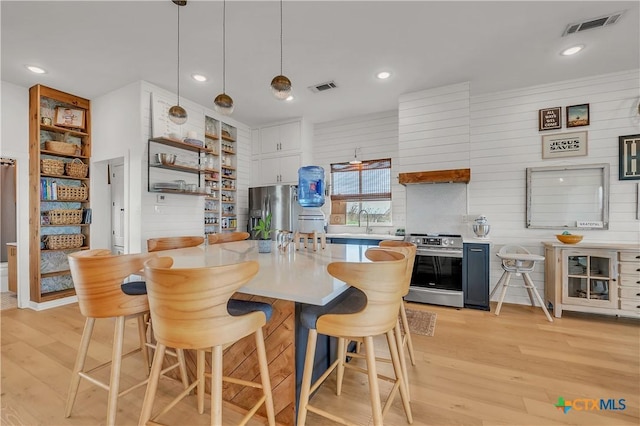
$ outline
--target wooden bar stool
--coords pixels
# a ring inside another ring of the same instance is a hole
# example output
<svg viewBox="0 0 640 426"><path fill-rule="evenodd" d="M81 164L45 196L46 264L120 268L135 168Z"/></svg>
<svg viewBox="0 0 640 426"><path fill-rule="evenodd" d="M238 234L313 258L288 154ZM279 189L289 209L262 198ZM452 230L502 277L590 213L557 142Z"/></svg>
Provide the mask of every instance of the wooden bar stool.
<svg viewBox="0 0 640 426"><path fill-rule="evenodd" d="M194 247L204 243L204 237L200 236L178 236L174 237L167 237L151 238L147 240L147 248L148 252L152 252L189 247Z"/></svg>
<svg viewBox="0 0 640 426"><path fill-rule="evenodd" d="M342 424L350 424L348 420L338 417L327 410L312 406L309 402L310 396L335 369L337 373L337 383L341 383L344 368L358 368L344 362L344 358L339 356L315 383L311 384L318 333L338 338L338 354L344 354L347 341L363 341L365 351L371 403L373 415L373 424L377 425L382 424L384 416L388 411L398 390L401 394L403 405L408 422L413 423L412 415L399 358L399 354L393 330L398 322L398 314L402 296L407 260L403 254L395 251L379 249L370 249L367 256L377 261L368 263L336 262L329 264L328 271L332 276L353 286L326 306L307 305L301 309L301 322L309 331L298 412L297 425L305 425L308 410ZM380 377L392 381L393 387L383 409L380 399L373 336L385 335L391 356L395 378ZM340 395L342 389L338 387L335 394Z"/></svg>
<svg viewBox="0 0 640 426"><path fill-rule="evenodd" d="M307 248L308 240L311 239L312 241L312 247L313 251L317 251L317 246L319 241L320 248L325 250L326 246L326 234L323 232L319 232L315 231L310 233L295 232L294 237L294 241L295 249L299 250L300 239L302 239L305 250Z"/></svg>
<svg viewBox="0 0 640 426"><path fill-rule="evenodd" d="M506 245L501 248L497 254L502 261L503 274L490 294L490 300L498 289L502 289L495 315L499 315L508 287L516 287L510 284L511 275L522 275L523 281L531 302L531 306L535 306L534 296L538 301L549 322L554 322L546 307L543 300L538 292L529 275L534 269L536 262L545 260L544 256L532 254L523 247L515 245Z"/></svg>
<svg viewBox="0 0 640 426"><path fill-rule="evenodd" d="M240 241L248 239L251 235L247 232L231 232L227 233L215 233L207 235L208 244L216 244L228 242Z"/></svg>
<svg viewBox="0 0 640 426"><path fill-rule="evenodd" d="M78 391L80 380L84 379L108 391L107 418L106 425L115 425L118 398L135 389L146 384L148 379L143 380L127 389L120 390L120 372L122 359L137 352L141 352L147 369L149 365L148 354L145 347L146 341L144 315L150 311L146 295L131 296L122 292L121 284L129 275L139 273L146 261L155 255L149 254L112 255L110 250L98 249L77 252L69 255L68 259L81 313L86 317L85 326L72 375L65 411L65 418L70 416ZM111 360L88 370L84 369L95 321L104 318L115 319L114 338ZM137 318L140 343L140 347L123 355L124 328L126 319ZM109 383L105 383L91 375L97 370L108 366L111 367ZM186 369L184 359L164 370L163 373L181 365L183 382L186 388Z"/></svg>
<svg viewBox="0 0 640 426"><path fill-rule="evenodd" d="M267 305L248 302L251 306L244 306L238 301L234 302L234 310L229 305L231 295L256 275L259 267L258 262L252 261L223 266L181 269L172 267L173 261L169 256L149 260L145 265L145 272L149 302L157 345L139 423L144 426L150 420L154 422L196 388L198 411L201 415L204 411L205 376L211 378L211 425L222 425L222 381L263 389L263 394L242 420L241 424L245 424L264 403L269 424L275 426L275 415L263 334L263 330L271 311L256 305ZM152 410L166 346L196 351L196 380L152 418ZM255 334L256 349L261 379L259 383L223 376L223 349L250 334ZM211 352L211 374L205 374L205 352Z"/></svg>

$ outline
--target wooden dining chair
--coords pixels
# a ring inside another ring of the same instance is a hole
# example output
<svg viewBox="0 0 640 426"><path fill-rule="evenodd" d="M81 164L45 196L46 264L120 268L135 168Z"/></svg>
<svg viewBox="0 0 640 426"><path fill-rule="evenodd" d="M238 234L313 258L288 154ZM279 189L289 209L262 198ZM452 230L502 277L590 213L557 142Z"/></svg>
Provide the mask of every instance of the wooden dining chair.
<svg viewBox="0 0 640 426"><path fill-rule="evenodd" d="M204 242L204 237L200 236L177 236L175 237L167 237L151 238L147 240L147 248L148 252L154 252L158 251L182 248L198 246Z"/></svg>
<svg viewBox="0 0 640 426"><path fill-rule="evenodd" d="M334 277L348 284L352 287L325 306L305 305L301 310L301 321L303 326L309 329L305 361L298 412L297 425L304 425L309 411L343 424L351 424L347 419L341 418L330 412L330 408L322 409L310 404L310 395L323 383L333 370L337 370L337 382L341 383L345 368L358 368L344 362L344 358L339 356L315 383L311 384L318 333L338 338L338 354L344 354L347 341L363 341L364 347L374 425L383 424L383 417L388 411L399 389L407 420L411 424L413 419L399 359L399 354L393 330L398 322L398 314L400 307L407 261L406 257L400 252L381 249L368 249L367 256L375 262L336 262L329 264L327 271ZM380 398L373 336L385 335L391 357L395 377L384 378L394 383L383 409ZM342 389L338 386L335 394L340 395Z"/></svg>
<svg viewBox="0 0 640 426"><path fill-rule="evenodd" d="M240 424L245 424L264 403L269 425L275 425L275 415L263 333L263 328L271 314L260 308L241 309L234 314L228 306L231 295L258 273L259 263L252 261L220 266L182 269L172 267L173 261L169 256L150 260L145 266L149 302L157 347L153 360L150 378L145 395L139 425L145 425L150 420L154 422L173 407L196 387L198 413L203 414L204 408L205 377L210 377L211 401L211 425L222 425L222 381L262 389L262 395L244 417ZM166 347L196 350L196 380L152 418L153 406ZM223 349L250 334L255 334L257 361L261 378L261 383L223 376ZM211 374L205 374L205 352L211 352Z"/></svg>
<svg viewBox="0 0 640 426"><path fill-rule="evenodd" d="M251 235L247 232L229 232L227 233L214 233L207 236L208 240L208 244L216 244L228 242L240 241L248 239Z"/></svg>
<svg viewBox="0 0 640 426"><path fill-rule="evenodd" d="M109 249L95 249L72 253L68 256L69 264L81 314L86 317L85 325L72 374L65 410L65 417L70 417L82 378L108 391L107 418L106 425L115 425L118 398L137 388L145 385L149 379L143 380L125 390L120 390L120 371L123 358L139 351L141 352L148 372L149 360L145 346L146 340L143 316L150 311L146 295L131 296L122 292L121 285L129 275L138 273L144 266L144 261L156 255L147 254L112 255ZM89 347L96 319L115 319L112 356L110 361L87 370L85 366ZM126 319L137 318L140 347L126 354L122 354ZM105 383L94 376L93 372L111 366L109 383ZM165 372L176 367L180 367L184 384L186 388L186 367L183 359L169 367Z"/></svg>

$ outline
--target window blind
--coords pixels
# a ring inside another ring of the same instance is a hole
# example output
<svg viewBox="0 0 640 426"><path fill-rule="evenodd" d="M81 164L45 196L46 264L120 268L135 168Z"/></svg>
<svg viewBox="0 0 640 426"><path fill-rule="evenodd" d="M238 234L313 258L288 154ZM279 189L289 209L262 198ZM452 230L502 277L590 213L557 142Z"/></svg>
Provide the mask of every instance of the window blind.
<svg viewBox="0 0 640 426"><path fill-rule="evenodd" d="M331 199L337 201L343 200L348 201L391 200L391 159L365 160L361 164L339 163L331 164L331 176L332 182Z"/></svg>

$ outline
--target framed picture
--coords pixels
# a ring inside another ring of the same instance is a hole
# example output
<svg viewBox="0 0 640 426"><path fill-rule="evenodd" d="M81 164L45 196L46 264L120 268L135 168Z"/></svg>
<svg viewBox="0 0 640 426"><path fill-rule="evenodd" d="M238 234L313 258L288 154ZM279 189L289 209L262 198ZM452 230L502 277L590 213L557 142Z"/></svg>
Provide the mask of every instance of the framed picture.
<svg viewBox="0 0 640 426"><path fill-rule="evenodd" d="M544 159L564 157L587 156L587 131L582 132L564 133L560 134L546 135L542 135L542 158Z"/></svg>
<svg viewBox="0 0 640 426"><path fill-rule="evenodd" d="M621 136L619 138L619 180L636 180L640 179L640 134L635 135Z"/></svg>
<svg viewBox="0 0 640 426"><path fill-rule="evenodd" d="M59 106L56 107L55 120L54 124L57 126L74 128L85 129L84 110L80 109L76 109L68 107Z"/></svg>
<svg viewBox="0 0 640 426"><path fill-rule="evenodd" d="M561 115L562 107L553 107L555 108L540 109L538 119L539 117L539 131L557 129L562 129L562 113Z"/></svg>
<svg viewBox="0 0 640 426"><path fill-rule="evenodd" d="M567 128L571 127L575 127L586 126L590 124L589 109L589 104L582 104L580 105L566 106L566 112Z"/></svg>

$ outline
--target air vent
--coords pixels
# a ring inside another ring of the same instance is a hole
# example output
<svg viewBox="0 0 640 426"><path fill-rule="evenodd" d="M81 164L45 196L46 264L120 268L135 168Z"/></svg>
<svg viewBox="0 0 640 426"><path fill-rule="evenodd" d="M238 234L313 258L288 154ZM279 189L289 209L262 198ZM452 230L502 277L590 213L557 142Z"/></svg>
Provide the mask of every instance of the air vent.
<svg viewBox="0 0 640 426"><path fill-rule="evenodd" d="M312 92L316 93L325 91L337 88L337 86L334 81L330 81L328 82L322 83L311 86L309 88Z"/></svg>
<svg viewBox="0 0 640 426"><path fill-rule="evenodd" d="M564 36L578 32L584 31L590 29L598 28L616 23L624 13L624 11L620 11L609 15L591 19L578 23L568 24L562 36Z"/></svg>

